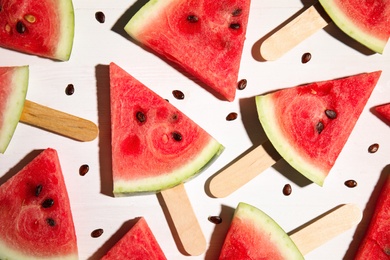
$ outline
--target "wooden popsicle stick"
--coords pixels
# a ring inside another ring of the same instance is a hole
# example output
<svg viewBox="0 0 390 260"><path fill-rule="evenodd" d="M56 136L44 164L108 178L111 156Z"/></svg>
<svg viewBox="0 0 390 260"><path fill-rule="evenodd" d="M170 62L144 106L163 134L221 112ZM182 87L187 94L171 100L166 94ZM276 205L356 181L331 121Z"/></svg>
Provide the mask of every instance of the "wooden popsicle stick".
<svg viewBox="0 0 390 260"><path fill-rule="evenodd" d="M169 189L161 191L161 194L166 205L180 240L184 249L189 255L196 256L201 254L205 252L207 244L203 233L199 224L188 197L183 183L178 185Z"/></svg>
<svg viewBox="0 0 390 260"><path fill-rule="evenodd" d="M333 210L324 216L312 222L307 225L303 225L303 228L298 228L298 230L289 236L294 242L301 252L304 255L310 252L314 249L327 242L333 238L356 225L361 221L362 217L362 212L356 205L352 204L345 204Z"/></svg>
<svg viewBox="0 0 390 260"><path fill-rule="evenodd" d="M78 117L44 106L38 104L28 100L25 100L24 106L21 117L19 121L24 123L38 127L79 141L89 141L93 140L97 137L98 133L98 127L92 122L88 120Z"/></svg>
<svg viewBox="0 0 390 260"><path fill-rule="evenodd" d="M326 26L329 22L329 20L324 18L318 11L318 4L310 7L303 12L291 21L278 30L269 37L263 41L260 47L260 53L263 59L271 61L279 58L307 38Z"/></svg>
<svg viewBox="0 0 390 260"><path fill-rule="evenodd" d="M220 198L225 197L229 195L254 178L262 172L276 163L281 157L272 146L268 140L262 145L260 145L242 157L231 165L224 169L211 179L209 187L210 193L215 197ZM265 150L265 146L269 147L268 151Z"/></svg>

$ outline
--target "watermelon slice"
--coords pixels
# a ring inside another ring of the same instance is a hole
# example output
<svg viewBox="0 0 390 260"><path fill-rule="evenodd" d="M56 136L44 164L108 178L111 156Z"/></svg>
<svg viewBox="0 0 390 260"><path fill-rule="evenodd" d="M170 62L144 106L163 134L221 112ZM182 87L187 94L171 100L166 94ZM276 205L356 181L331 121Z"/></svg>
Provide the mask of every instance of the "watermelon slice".
<svg viewBox="0 0 390 260"><path fill-rule="evenodd" d="M69 60L72 48L74 35L74 12L73 5L71 0L41 0L37 1L29 0L4 0L0 2L0 47L2 47L26 53L59 60Z"/></svg>
<svg viewBox="0 0 390 260"><path fill-rule="evenodd" d="M113 180L114 184L114 195L118 196L138 192L156 192L173 187L196 175L214 158L222 152L223 146L179 110L145 86L114 63L110 63L111 112Z"/></svg>
<svg viewBox="0 0 390 260"><path fill-rule="evenodd" d="M133 227L113 246L101 260L113 260L136 259L140 259L167 260L161 248L152 232L149 227L145 219L146 218L141 217Z"/></svg>
<svg viewBox="0 0 390 260"><path fill-rule="evenodd" d="M377 112L381 119L382 118L385 122L390 125L390 103L386 103L388 104L385 104L374 107L375 111Z"/></svg>
<svg viewBox="0 0 390 260"><path fill-rule="evenodd" d="M217 94L229 101L234 101L237 86L239 67L245 38L250 6L250 0L225 0L221 1L209 0L153 0L145 4L132 18L125 27L126 32L135 39L164 57L180 65L188 72L199 79L211 88Z"/></svg>
<svg viewBox="0 0 390 260"><path fill-rule="evenodd" d="M1 186L0 188L0 259L78 259L77 245L75 232L69 200L60 165L57 153L54 149L48 148L42 152L20 171Z"/></svg>
<svg viewBox="0 0 390 260"><path fill-rule="evenodd" d="M277 260L280 259L288 259L292 260L297 259L304 259L299 250L294 243L281 227L270 217L262 211L257 208L245 203L240 202L235 210L234 215L220 253L219 260L226 260L267 259Z"/></svg>
<svg viewBox="0 0 390 260"><path fill-rule="evenodd" d="M382 187L381 191L377 200L375 210L365 235L361 242L355 259L358 260L374 259L377 260L386 260L390 259L390 175L388 175L386 180Z"/></svg>
<svg viewBox="0 0 390 260"><path fill-rule="evenodd" d="M348 35L377 53L382 53L390 36L390 1L386 0L371 1L363 0L318 0L336 25Z"/></svg>
<svg viewBox="0 0 390 260"><path fill-rule="evenodd" d="M0 67L0 153L4 153L9 144L18 123L23 110L24 103L27 92L29 76L29 66L21 66L19 67Z"/></svg>
<svg viewBox="0 0 390 260"><path fill-rule="evenodd" d="M365 73L340 79L318 82L277 91L269 94L256 97L258 115L267 136L281 156L297 170L309 179L321 186L334 164L356 123L381 74L381 71Z"/></svg>

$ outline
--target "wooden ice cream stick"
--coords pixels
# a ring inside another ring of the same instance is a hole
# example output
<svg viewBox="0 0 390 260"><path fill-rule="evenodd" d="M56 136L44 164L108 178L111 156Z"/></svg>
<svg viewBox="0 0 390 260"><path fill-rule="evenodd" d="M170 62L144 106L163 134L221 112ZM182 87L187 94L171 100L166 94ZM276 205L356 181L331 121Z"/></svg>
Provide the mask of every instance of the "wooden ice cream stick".
<svg viewBox="0 0 390 260"><path fill-rule="evenodd" d="M221 171L211 179L209 187L210 193L215 197L220 198L228 196L261 173L276 163L281 157L272 146L269 141L267 141L261 145L260 145L248 153L226 168ZM267 150L264 148L267 147Z"/></svg>
<svg viewBox="0 0 390 260"><path fill-rule="evenodd" d="M318 2L315 6L314 4L299 15L267 38L263 41L260 47L260 54L263 59L271 61L279 58L307 38L326 26L329 23L330 19L329 17L324 18L319 12L319 8L322 8Z"/></svg>
<svg viewBox="0 0 390 260"><path fill-rule="evenodd" d="M189 255L196 256L201 254L205 252L207 244L205 238L188 197L183 183L179 185L169 189L161 191L161 194L166 205L176 230L181 243L184 249Z"/></svg>
<svg viewBox="0 0 390 260"><path fill-rule="evenodd" d="M310 252L314 249L318 247L327 242L338 235L346 231L356 225L361 221L362 217L362 212L356 205L352 204L345 204L331 211L327 214L306 225L303 225L302 228L298 228L297 231L290 235L290 237L294 242L302 254L304 255Z"/></svg>
<svg viewBox="0 0 390 260"><path fill-rule="evenodd" d="M80 141L89 141L93 140L97 137L98 133L98 127L93 122L56 110L50 108L33 102L28 100L25 100L24 106L21 117L19 121L27 124L41 128L54 133L58 134Z"/></svg>

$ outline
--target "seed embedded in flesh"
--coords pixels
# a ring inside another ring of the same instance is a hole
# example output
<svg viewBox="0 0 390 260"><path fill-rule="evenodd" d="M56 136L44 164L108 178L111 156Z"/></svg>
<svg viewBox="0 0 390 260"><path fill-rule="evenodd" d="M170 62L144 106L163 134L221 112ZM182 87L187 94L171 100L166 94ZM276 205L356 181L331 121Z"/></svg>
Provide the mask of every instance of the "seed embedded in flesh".
<svg viewBox="0 0 390 260"><path fill-rule="evenodd" d="M6 24L5 27L5 31L9 33L11 30L11 26L8 24Z"/></svg>
<svg viewBox="0 0 390 260"><path fill-rule="evenodd" d="M287 185L284 185L283 189L283 193L285 196L289 196L291 194L292 190L292 188L290 184L285 184Z"/></svg>
<svg viewBox="0 0 390 260"><path fill-rule="evenodd" d="M344 182L345 186L347 186L349 188L353 188L357 186L357 182L354 180L348 180Z"/></svg>
<svg viewBox="0 0 390 260"><path fill-rule="evenodd" d="M232 29L236 30L240 29L240 24L238 23L232 23L232 25L231 23L229 27Z"/></svg>
<svg viewBox="0 0 390 260"><path fill-rule="evenodd" d="M53 225L54 227L56 223L54 219L52 218L47 218L46 221L48 224L48 225L53 227Z"/></svg>
<svg viewBox="0 0 390 260"><path fill-rule="evenodd" d="M176 141L181 141L182 139L182 135L181 134L177 132L173 132L172 135L173 139Z"/></svg>
<svg viewBox="0 0 390 260"><path fill-rule="evenodd" d="M209 216L208 219L209 221L215 224L219 224L222 223L222 218L219 216Z"/></svg>
<svg viewBox="0 0 390 260"><path fill-rule="evenodd" d="M369 152L371 153L375 153L377 152L379 148L379 144L375 143L371 145L370 145L368 149Z"/></svg>
<svg viewBox="0 0 390 260"><path fill-rule="evenodd" d="M25 33L26 29L26 28L25 24L21 21L18 21L16 24L16 31L21 34Z"/></svg>
<svg viewBox="0 0 390 260"><path fill-rule="evenodd" d="M34 15L28 14L24 16L24 18L27 22L32 23L34 23L36 21L36 17Z"/></svg>
<svg viewBox="0 0 390 260"><path fill-rule="evenodd" d="M312 56L311 55L310 53L304 53L301 58L301 62L304 64L310 61Z"/></svg>
<svg viewBox="0 0 390 260"><path fill-rule="evenodd" d="M183 92L179 90L175 90L173 91L172 92L172 93L175 98L180 100L184 99L185 96Z"/></svg>
<svg viewBox="0 0 390 260"><path fill-rule="evenodd" d="M35 191L35 195L37 198L40 194L42 190L43 186L40 184L36 186Z"/></svg>
<svg viewBox="0 0 390 260"><path fill-rule="evenodd" d="M240 91L241 90L245 89L247 85L247 81L246 79L242 79L238 82L237 87Z"/></svg>
<svg viewBox="0 0 390 260"><path fill-rule="evenodd" d="M54 204L54 200L50 198L49 198L45 200L44 200L42 204L42 207L45 208L49 208L53 206Z"/></svg>
<svg viewBox="0 0 390 260"><path fill-rule="evenodd" d="M240 8L235 9L232 13L232 14L234 17L238 16L242 13L242 9Z"/></svg>
<svg viewBox="0 0 390 260"><path fill-rule="evenodd" d="M236 112L232 112L230 113L226 116L226 120L228 121L232 121L236 119L237 119L238 115Z"/></svg>
<svg viewBox="0 0 390 260"><path fill-rule="evenodd" d="M195 15L188 15L187 17L187 21L191 23L195 23L198 22L199 18Z"/></svg>
<svg viewBox="0 0 390 260"><path fill-rule="evenodd" d="M101 11L99 11L95 13L95 18L98 22L103 23L105 22L105 14Z"/></svg>
<svg viewBox="0 0 390 260"><path fill-rule="evenodd" d="M326 109L325 112L326 116L330 119L335 119L337 117L337 113L333 110L329 109Z"/></svg>
<svg viewBox="0 0 390 260"><path fill-rule="evenodd" d="M324 127L324 124L320 121L319 121L316 126L316 129L319 134L323 131Z"/></svg>
<svg viewBox="0 0 390 260"><path fill-rule="evenodd" d="M91 237L95 238L100 237L103 233L104 232L103 229L99 228L100 229L96 229L91 232Z"/></svg>
<svg viewBox="0 0 390 260"><path fill-rule="evenodd" d="M84 164L80 166L79 170L79 174L82 176L86 175L88 173L89 169L89 165L85 164Z"/></svg>
<svg viewBox="0 0 390 260"><path fill-rule="evenodd" d="M74 87L74 85L72 84L68 84L65 90L66 95L73 95L75 90Z"/></svg>
<svg viewBox="0 0 390 260"><path fill-rule="evenodd" d="M146 121L146 117L144 113L140 111L139 110L136 114L136 117L139 122L142 123Z"/></svg>

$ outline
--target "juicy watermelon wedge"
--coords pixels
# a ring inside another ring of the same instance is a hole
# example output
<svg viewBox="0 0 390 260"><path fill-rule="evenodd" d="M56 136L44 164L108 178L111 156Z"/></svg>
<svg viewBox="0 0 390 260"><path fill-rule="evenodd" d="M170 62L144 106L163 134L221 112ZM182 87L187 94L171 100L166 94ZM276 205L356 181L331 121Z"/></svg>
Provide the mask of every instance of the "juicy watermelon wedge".
<svg viewBox="0 0 390 260"><path fill-rule="evenodd" d="M41 0L37 1L29 0L4 0L0 2L0 47L6 48L26 53L58 60L69 60L73 44L74 32L74 12L73 5L71 0Z"/></svg>
<svg viewBox="0 0 390 260"><path fill-rule="evenodd" d="M115 196L125 195L129 193L149 193L156 192L173 187L193 177L222 152L223 146L189 118L168 102L149 89L114 63L110 63L110 76L112 147L112 160L114 191Z"/></svg>
<svg viewBox="0 0 390 260"><path fill-rule="evenodd" d="M348 35L377 53L382 53L390 36L390 1L384 0L373 1L361 0L318 0L336 25Z"/></svg>
<svg viewBox="0 0 390 260"><path fill-rule="evenodd" d="M24 107L24 103L27 92L29 77L29 66L21 66L19 67L0 67L0 153L4 153L8 146L11 140L18 123Z"/></svg>
<svg viewBox="0 0 390 260"><path fill-rule="evenodd" d="M390 103L386 103L388 104L385 104L374 107L375 110L378 114L386 123L390 125Z"/></svg>
<svg viewBox="0 0 390 260"><path fill-rule="evenodd" d="M236 260L259 259L267 259L278 260L287 259L291 260L300 259L304 259L298 248L282 228L270 217L265 213L257 208L245 203L240 202L235 210L233 218L220 253L219 260Z"/></svg>
<svg viewBox="0 0 390 260"><path fill-rule="evenodd" d="M54 149L48 148L42 152L20 171L6 182L0 186L0 259L78 259L77 244L74 226L69 200L60 165L57 153Z"/></svg>
<svg viewBox="0 0 390 260"><path fill-rule="evenodd" d="M368 228L364 237L362 240L356 255L355 259L358 260L374 259L377 260L388 260L390 257L390 175L388 175L386 180L382 187L381 191L377 200L375 209Z"/></svg>
<svg viewBox="0 0 390 260"><path fill-rule="evenodd" d="M269 94L256 97L257 111L262 125L267 136L281 156L292 166L302 174L312 181L321 186L335 162L345 144L368 100L381 74L381 71L365 73L340 79L318 82L281 90Z"/></svg>
<svg viewBox="0 0 390 260"><path fill-rule="evenodd" d="M113 260L136 259L140 259L167 260L162 250L146 221L142 216L137 222L100 260Z"/></svg>
<svg viewBox="0 0 390 260"><path fill-rule="evenodd" d="M133 38L165 58L178 64L191 74L199 79L207 85L217 94L229 101L234 101L237 85L238 75L246 31L249 13L250 0L225 0L221 1L209 0L152 0L145 4L132 18L125 27L125 31Z"/></svg>

